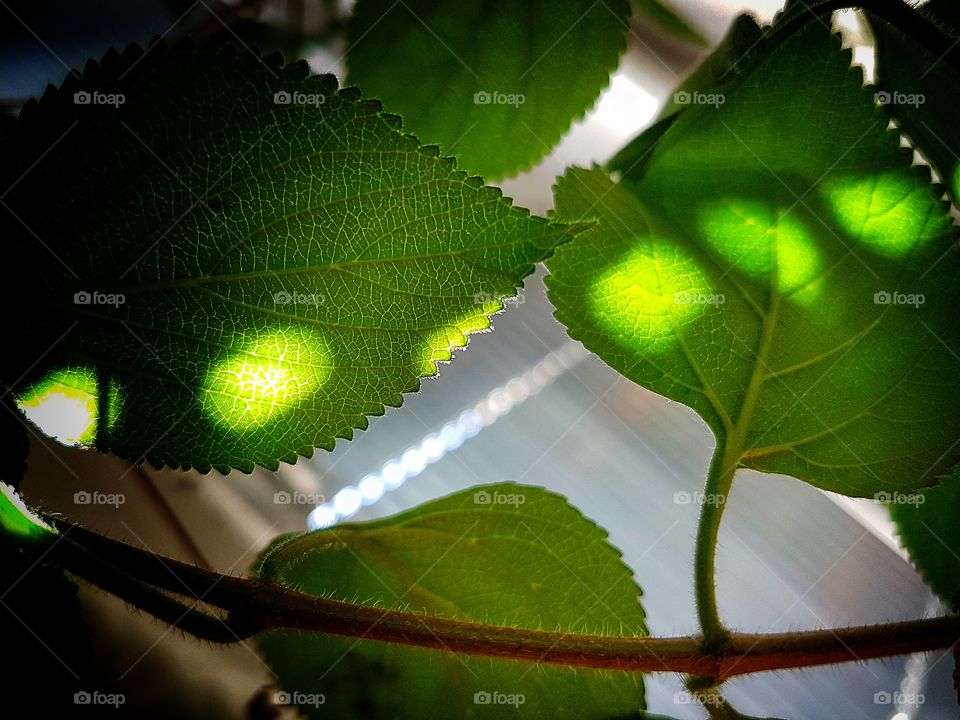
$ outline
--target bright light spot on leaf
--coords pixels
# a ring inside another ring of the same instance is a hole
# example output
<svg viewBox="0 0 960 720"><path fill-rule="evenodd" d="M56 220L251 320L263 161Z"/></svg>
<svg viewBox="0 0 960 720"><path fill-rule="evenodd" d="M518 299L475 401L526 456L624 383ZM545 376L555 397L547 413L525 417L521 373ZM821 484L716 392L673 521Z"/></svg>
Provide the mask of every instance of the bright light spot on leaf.
<svg viewBox="0 0 960 720"><path fill-rule="evenodd" d="M736 270L761 281L768 280L776 262L778 291L785 294L798 291L815 279L821 266L820 254L803 224L788 214L780 216L770 207L760 202L735 200L707 206L700 218L699 226L704 239ZM815 300L816 293L804 292L797 295L797 299L805 302Z"/></svg>
<svg viewBox="0 0 960 720"><path fill-rule="evenodd" d="M451 362L453 350L467 346L470 334L490 329L491 324L488 316L498 312L502 310L501 301L480 295L480 301L475 310L459 321L443 327L436 331L427 341L422 374L431 375L438 373L437 362Z"/></svg>
<svg viewBox="0 0 960 720"><path fill-rule="evenodd" d="M910 177L895 173L857 179L851 178L836 179L824 183L822 190L840 225L851 235L870 248L889 257L898 258L907 254L916 246L923 244L936 235L926 230L932 210L936 208L928 191Z"/></svg>
<svg viewBox="0 0 960 720"><path fill-rule="evenodd" d="M630 344L641 344L647 349L655 349L650 340L666 340L674 337L676 328L703 314L716 299L702 273L692 259L676 247L665 243L657 245L657 257L652 257L649 248L635 249L616 265L600 275L594 284L589 297L591 308L600 323L607 326L614 335Z"/></svg>
<svg viewBox="0 0 960 720"><path fill-rule="evenodd" d="M298 328L292 328L267 333L217 365L208 373L205 384L204 408L208 415L235 430L248 430L259 426L296 407L313 394L327 379L330 369L322 341L314 334Z"/></svg>
<svg viewBox="0 0 960 720"><path fill-rule="evenodd" d="M98 411L97 402L98 392L95 372L88 368L68 368L53 372L18 398L18 405L27 417L47 435L66 445L91 444L95 439Z"/></svg>
<svg viewBox="0 0 960 720"><path fill-rule="evenodd" d="M0 525L5 533L16 536L18 540L29 539L38 539L55 534L54 530L45 523L35 514L27 508L19 494L10 486L0 481Z"/></svg>

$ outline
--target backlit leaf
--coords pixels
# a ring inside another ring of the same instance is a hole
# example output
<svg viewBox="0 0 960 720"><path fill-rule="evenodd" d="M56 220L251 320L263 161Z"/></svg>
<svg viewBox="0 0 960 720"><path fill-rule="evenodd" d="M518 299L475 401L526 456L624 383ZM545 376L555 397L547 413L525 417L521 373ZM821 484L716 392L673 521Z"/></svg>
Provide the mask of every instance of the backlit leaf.
<svg viewBox="0 0 960 720"><path fill-rule="evenodd" d="M908 550L915 565L928 584L955 612L960 610L960 469L955 469L951 475L941 478L940 484L916 494L890 497L891 514L898 527L900 538Z"/></svg>
<svg viewBox="0 0 960 720"><path fill-rule="evenodd" d="M401 131L399 121L353 89L339 90L332 76L309 76L305 63L284 67L278 55L263 59L241 49L158 48L112 53L26 107L3 131L3 226L7 241L22 260L6 269L5 292L18 309L0 376L13 384L25 415L64 442L86 444L158 465L251 469L257 463L270 467L333 444L412 391L475 332L484 330L529 272L572 232L511 206L500 194Z"/></svg>
<svg viewBox="0 0 960 720"><path fill-rule="evenodd" d="M568 171L555 190L558 217L599 222L549 262L548 286L559 318L575 336L633 381L696 409L729 450L728 459L748 468L788 474L827 489L858 496L921 487L960 460L960 387L955 238L947 212L925 170L910 167L910 156L888 124L836 38L815 22L767 53L713 103L691 104L662 135L638 180L614 183L602 169Z"/></svg>
<svg viewBox="0 0 960 720"><path fill-rule="evenodd" d="M617 550L607 543L606 534L559 496L539 488L508 483L470 489L383 520L345 525L279 540L260 557L258 576L313 594L395 609L403 609L461 620L511 626L636 637L647 634L638 589ZM285 691L310 718L500 718L513 714L525 718L589 720L635 713L643 708L642 675L533 665L298 631L272 631L261 635L260 644Z"/></svg>
<svg viewBox="0 0 960 720"><path fill-rule="evenodd" d="M630 9L627 0L569 0L563 1L467 0L455 3L438 0L412 0L396 3L391 0L360 0L348 29L350 38L348 61L350 78L370 95L381 99L387 109L403 116L406 126L425 142L436 143L459 158L462 166L487 178L504 177L530 167L557 143L572 123L593 105L623 53Z"/></svg>

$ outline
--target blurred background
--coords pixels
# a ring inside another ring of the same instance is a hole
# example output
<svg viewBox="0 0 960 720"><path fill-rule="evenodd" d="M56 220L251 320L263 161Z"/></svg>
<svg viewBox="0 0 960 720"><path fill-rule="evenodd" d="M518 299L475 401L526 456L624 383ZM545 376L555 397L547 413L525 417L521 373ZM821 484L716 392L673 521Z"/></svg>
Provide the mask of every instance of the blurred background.
<svg viewBox="0 0 960 720"><path fill-rule="evenodd" d="M141 467L34 437L24 489L27 499L116 538L221 572L243 574L266 544L279 533L385 516L475 484L508 481L539 485L560 493L607 530L641 585L651 635L687 634L697 631L692 590L692 555L700 492L715 439L693 412L631 384L566 336L545 296L541 270L527 282L516 302L494 320L495 331L478 335L414 395L336 449L273 472L203 476ZM740 472L721 532L718 571L720 612L731 627L760 633L910 619L943 611L907 561L881 505L843 499L789 478ZM242 43L282 49L288 57L305 56L315 70L344 77L342 28L351 4L317 0L235 3L154 1L0 2L0 107L8 112L111 46L191 33L203 37L229 33ZM95 589L81 587L84 617L91 626L99 688L127 695L125 711L136 717L239 718L294 712L269 707L271 675L252 642L221 648L190 639ZM706 46L679 40L636 18L622 63L594 108L535 169L502 183L506 195L540 215L552 207L551 184L566 166L602 162L654 119L666 98L742 10L769 22L780 3L773 0L672 0L669 5L707 40ZM777 717L907 720L957 718L949 652L742 678L726 685L727 698L742 712ZM657 674L647 678L648 709L677 718L702 718L702 711L685 701L679 677ZM869 78L872 51L851 13L836 18ZM77 503L77 492L122 493L123 503L115 506ZM920 706L888 702L898 692L925 697Z"/></svg>

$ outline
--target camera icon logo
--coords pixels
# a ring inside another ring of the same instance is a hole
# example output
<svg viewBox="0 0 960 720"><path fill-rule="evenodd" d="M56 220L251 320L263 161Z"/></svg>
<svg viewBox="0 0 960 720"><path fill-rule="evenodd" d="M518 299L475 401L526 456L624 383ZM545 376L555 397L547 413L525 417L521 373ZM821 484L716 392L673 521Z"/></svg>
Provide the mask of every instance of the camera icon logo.
<svg viewBox="0 0 960 720"><path fill-rule="evenodd" d="M92 295L90 292L83 290L85 291L79 291L74 294L73 299L74 304L81 305L88 305L92 303Z"/></svg>
<svg viewBox="0 0 960 720"><path fill-rule="evenodd" d="M490 92L483 90L474 94L473 99L474 104L481 105L487 105L492 103L492 97Z"/></svg>
<svg viewBox="0 0 960 720"><path fill-rule="evenodd" d="M74 704L79 705L89 705L92 701L92 697L90 693L86 691L79 691L74 694Z"/></svg>
<svg viewBox="0 0 960 720"><path fill-rule="evenodd" d="M79 91L75 92L73 98L74 104L81 105L87 105L91 104L92 100L92 95L87 91Z"/></svg>
<svg viewBox="0 0 960 720"><path fill-rule="evenodd" d="M479 691L474 694L474 704L481 705L487 705L491 704L492 698L490 693L486 691Z"/></svg>
<svg viewBox="0 0 960 720"><path fill-rule="evenodd" d="M692 503L692 496L690 492L684 491L679 491L674 494L674 504L679 505L688 505Z"/></svg>
<svg viewBox="0 0 960 720"><path fill-rule="evenodd" d="M687 91L677 91L673 97L674 103L678 105L689 105L691 102L691 94Z"/></svg>
<svg viewBox="0 0 960 720"><path fill-rule="evenodd" d="M91 494L87 491L79 491L74 494L73 499L75 504L80 505L86 505L91 504L92 498Z"/></svg>
<svg viewBox="0 0 960 720"><path fill-rule="evenodd" d="M288 105L292 103L292 96L290 92L284 91L280 91L274 94L274 103L280 105Z"/></svg>
<svg viewBox="0 0 960 720"><path fill-rule="evenodd" d="M275 293L273 297L274 303L278 305L286 305L290 303L292 299L291 294L285 291L280 291Z"/></svg>
<svg viewBox="0 0 960 720"><path fill-rule="evenodd" d="M492 495L487 491L484 490L474 493L474 503L478 505L490 505L492 501Z"/></svg>
<svg viewBox="0 0 960 720"><path fill-rule="evenodd" d="M891 294L887 291L880 291L874 294L874 303L878 305L889 305L892 300Z"/></svg>
<svg viewBox="0 0 960 720"><path fill-rule="evenodd" d="M274 493L274 503L278 505L289 505L292 501L292 497L291 493L287 491L282 490Z"/></svg>
<svg viewBox="0 0 960 720"><path fill-rule="evenodd" d="M892 703L893 699L891 693L887 691L880 691L874 694L874 704L881 705L888 705Z"/></svg>
<svg viewBox="0 0 960 720"><path fill-rule="evenodd" d="M890 104L892 98L889 92L885 91L880 91L875 93L874 97L874 101L878 104L885 105Z"/></svg>

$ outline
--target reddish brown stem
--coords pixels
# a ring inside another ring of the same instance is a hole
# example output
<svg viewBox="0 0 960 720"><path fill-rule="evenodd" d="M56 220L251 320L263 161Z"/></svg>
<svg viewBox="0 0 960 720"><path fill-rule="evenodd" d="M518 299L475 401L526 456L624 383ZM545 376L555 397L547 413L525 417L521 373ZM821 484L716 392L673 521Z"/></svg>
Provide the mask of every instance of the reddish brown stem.
<svg viewBox="0 0 960 720"><path fill-rule="evenodd" d="M57 522L65 534L50 552L75 574L103 586L103 562L149 586L190 598L227 611L237 639L271 629L297 629L517 661L625 671L684 673L718 682L743 674L857 661L950 648L960 642L960 616L949 616L870 626L773 634L732 633L728 644L715 653L704 650L702 637L692 636L655 638L573 634L466 622L416 612L388 610L303 594L273 583L219 574L114 541L79 527ZM146 611L153 612L150 601L130 600ZM93 570L84 559L94 556L100 564ZM90 552L78 553L66 548L75 543Z"/></svg>

